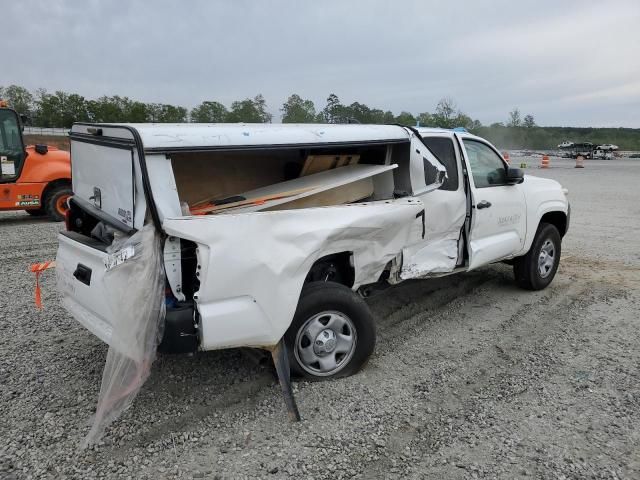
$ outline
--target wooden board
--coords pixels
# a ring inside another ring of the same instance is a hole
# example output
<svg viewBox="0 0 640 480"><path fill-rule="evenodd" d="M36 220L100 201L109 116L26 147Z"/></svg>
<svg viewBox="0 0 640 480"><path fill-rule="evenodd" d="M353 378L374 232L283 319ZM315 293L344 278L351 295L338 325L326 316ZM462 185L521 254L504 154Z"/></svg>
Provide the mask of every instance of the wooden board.
<svg viewBox="0 0 640 480"><path fill-rule="evenodd" d="M307 187L285 192L277 193L260 197L256 197L220 205L204 204L200 204L190 208L193 215L201 215L215 213L221 210L240 207L261 205L268 201L290 197L300 194L313 188L314 187Z"/></svg>
<svg viewBox="0 0 640 480"><path fill-rule="evenodd" d="M309 155L304 162L300 175L301 177L340 167L359 163L359 155Z"/></svg>
<svg viewBox="0 0 640 480"><path fill-rule="evenodd" d="M287 201L279 205L265 209L268 210L283 210L307 208L346 204L353 203L371 196L374 190L373 177L368 177L349 184L338 187L305 197Z"/></svg>
<svg viewBox="0 0 640 480"><path fill-rule="evenodd" d="M397 164L387 165L379 165L357 164L333 169L287 181L278 183L240 194L247 199L248 205L234 208L227 208L220 210L218 214L233 213L239 211L246 212L264 210L286 203L356 182L397 168ZM257 205L251 204L252 200L265 198L266 196L275 198ZM282 195L299 189L301 191L293 195Z"/></svg>

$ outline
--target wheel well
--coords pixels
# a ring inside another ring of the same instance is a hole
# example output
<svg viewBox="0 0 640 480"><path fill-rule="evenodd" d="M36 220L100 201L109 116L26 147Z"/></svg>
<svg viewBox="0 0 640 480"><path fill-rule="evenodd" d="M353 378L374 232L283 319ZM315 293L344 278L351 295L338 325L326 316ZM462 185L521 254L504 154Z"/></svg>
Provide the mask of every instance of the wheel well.
<svg viewBox="0 0 640 480"><path fill-rule="evenodd" d="M539 223L546 223L554 225L558 230L561 236L564 236L567 230L567 217L565 213L559 211L549 212L543 215Z"/></svg>
<svg viewBox="0 0 640 480"><path fill-rule="evenodd" d="M329 281L342 284L350 288L353 286L355 278L355 271L352 260L352 252L347 251L333 254L322 257L315 262L310 269L304 284L317 281Z"/></svg>
<svg viewBox="0 0 640 480"><path fill-rule="evenodd" d="M46 197L51 190L59 186L67 186L71 187L71 180L67 178L57 179L49 182L43 191L41 198L41 202L45 201Z"/></svg>

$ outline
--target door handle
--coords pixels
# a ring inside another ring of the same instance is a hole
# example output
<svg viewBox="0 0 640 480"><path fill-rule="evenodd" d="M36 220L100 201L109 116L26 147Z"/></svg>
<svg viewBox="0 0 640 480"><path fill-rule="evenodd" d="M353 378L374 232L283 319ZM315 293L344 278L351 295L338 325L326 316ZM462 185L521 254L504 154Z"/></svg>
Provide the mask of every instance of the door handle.
<svg viewBox="0 0 640 480"><path fill-rule="evenodd" d="M76 269L73 274L76 279L86 285L90 287L92 270L84 265L78 264Z"/></svg>
<svg viewBox="0 0 640 480"><path fill-rule="evenodd" d="M478 209L482 209L491 207L492 204L488 201L485 200L481 201L476 205L477 210Z"/></svg>

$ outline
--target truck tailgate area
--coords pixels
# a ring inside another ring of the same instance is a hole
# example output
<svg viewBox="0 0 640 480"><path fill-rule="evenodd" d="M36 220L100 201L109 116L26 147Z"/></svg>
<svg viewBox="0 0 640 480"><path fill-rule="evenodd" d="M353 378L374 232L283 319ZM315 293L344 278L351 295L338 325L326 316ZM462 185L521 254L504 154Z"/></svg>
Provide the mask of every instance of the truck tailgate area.
<svg viewBox="0 0 640 480"><path fill-rule="evenodd" d="M111 342L112 326L109 321L109 310L108 299L104 292L104 284L103 280L106 269L106 263L109 257L108 253L85 243L81 240L84 236L71 232L61 232L58 237L59 243L56 264L58 287L62 297L64 305L80 323L107 344Z"/></svg>

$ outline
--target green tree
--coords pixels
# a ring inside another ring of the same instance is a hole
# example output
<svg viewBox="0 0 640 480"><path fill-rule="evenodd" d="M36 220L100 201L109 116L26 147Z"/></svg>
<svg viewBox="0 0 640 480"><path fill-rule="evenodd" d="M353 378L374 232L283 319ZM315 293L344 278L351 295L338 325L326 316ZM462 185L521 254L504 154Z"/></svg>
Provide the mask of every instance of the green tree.
<svg viewBox="0 0 640 480"><path fill-rule="evenodd" d="M411 113L404 111L403 110L395 119L395 123L396 123L409 126L415 126L416 124L416 119Z"/></svg>
<svg viewBox="0 0 640 480"><path fill-rule="evenodd" d="M151 103L146 105L147 113L148 111L148 120L152 122L163 123L184 123L187 119L187 109L183 107L167 104Z"/></svg>
<svg viewBox="0 0 640 480"><path fill-rule="evenodd" d="M527 128L531 128L536 126L535 121L533 115L529 114L525 116L523 122L523 126Z"/></svg>
<svg viewBox="0 0 640 480"><path fill-rule="evenodd" d="M434 124L439 127L444 128L455 128L456 119L460 114L457 106L454 100L450 97L445 97L440 99L436 107L436 110L433 116Z"/></svg>
<svg viewBox="0 0 640 480"><path fill-rule="evenodd" d="M283 105L281 109L282 113L282 123L314 123L316 120L316 113L314 103L310 100L302 99L298 94L292 94Z"/></svg>
<svg viewBox="0 0 640 480"><path fill-rule="evenodd" d="M434 116L427 112L424 112L419 114L416 118L416 122L419 123L420 126L425 127L432 127L436 126Z"/></svg>
<svg viewBox="0 0 640 480"><path fill-rule="evenodd" d="M134 123L144 123L149 121L149 113L147 104L137 101L133 101L128 105L127 116L127 121Z"/></svg>
<svg viewBox="0 0 640 480"><path fill-rule="evenodd" d="M522 126L522 121L520 112L518 108L517 107L509 113L509 117L507 122L507 126L510 127L518 127Z"/></svg>
<svg viewBox="0 0 640 480"><path fill-rule="evenodd" d="M267 112L266 102L263 96L260 94L252 99L250 98L240 101L234 101L231 106L231 109L227 118L229 122L267 123L271 122L272 118L271 114Z"/></svg>
<svg viewBox="0 0 640 480"><path fill-rule="evenodd" d="M478 120L472 120L470 124L466 127L470 132L475 133L477 134L483 126L481 122Z"/></svg>
<svg viewBox="0 0 640 480"><path fill-rule="evenodd" d="M183 107L166 104L161 104L159 112L159 117L157 121L161 123L182 123L186 122L187 118L187 109Z"/></svg>
<svg viewBox="0 0 640 480"><path fill-rule="evenodd" d="M468 130L472 129L475 124L473 119L467 115L459 111L452 121L452 128L462 127Z"/></svg>
<svg viewBox="0 0 640 480"><path fill-rule="evenodd" d="M8 102L9 106L21 114L29 115L33 112L34 104L34 97L26 88L16 85L10 85L10 86L3 88L0 93L0 97Z"/></svg>
<svg viewBox="0 0 640 480"><path fill-rule="evenodd" d="M46 90L39 90L37 94L36 106L35 125L43 127L63 127L64 105L68 96L65 92L58 91L53 94L46 93Z"/></svg>
<svg viewBox="0 0 640 480"><path fill-rule="evenodd" d="M89 116L93 122L103 123L118 122L124 122L129 121L130 106L131 102L127 97L122 97L115 95L117 96L102 96L95 100L91 100L87 102L87 108Z"/></svg>
<svg viewBox="0 0 640 480"><path fill-rule="evenodd" d="M190 115L192 122L205 123L222 123L227 121L227 117L229 113L226 107L221 103L214 101L204 101L198 106L192 109Z"/></svg>
<svg viewBox="0 0 640 480"><path fill-rule="evenodd" d="M322 112L323 119L325 123L340 123L341 118L344 113L344 107L341 103L337 95L332 92L326 100L326 105Z"/></svg>
<svg viewBox="0 0 640 480"><path fill-rule="evenodd" d="M372 110L366 105L358 102L354 102L344 109L343 116L346 123L355 121L355 122L364 124L373 123L372 118Z"/></svg>
<svg viewBox="0 0 640 480"><path fill-rule="evenodd" d="M368 123L376 124L380 124L393 123L394 121L394 117L392 112L386 112L380 109L371 109L369 116Z"/></svg>
<svg viewBox="0 0 640 480"><path fill-rule="evenodd" d="M75 122L88 121L92 120L88 108L88 103L84 97L77 94L71 94L61 91L57 91L53 94L49 94L44 90L39 90L37 94L35 113L35 125L45 127L62 127L69 128Z"/></svg>
<svg viewBox="0 0 640 480"><path fill-rule="evenodd" d="M153 123L161 121L162 111L162 104L156 103L150 103L146 105L147 107L148 117L149 121Z"/></svg>
<svg viewBox="0 0 640 480"><path fill-rule="evenodd" d="M34 102L34 117L33 126L48 127L54 126L58 112L56 99L44 89L41 88L36 90Z"/></svg>
<svg viewBox="0 0 640 480"><path fill-rule="evenodd" d="M89 117L87 107L87 103L84 97L77 94L68 94L62 103L61 120L61 127L70 128L74 122L85 122L89 120ZM56 92L57 94L62 92Z"/></svg>

